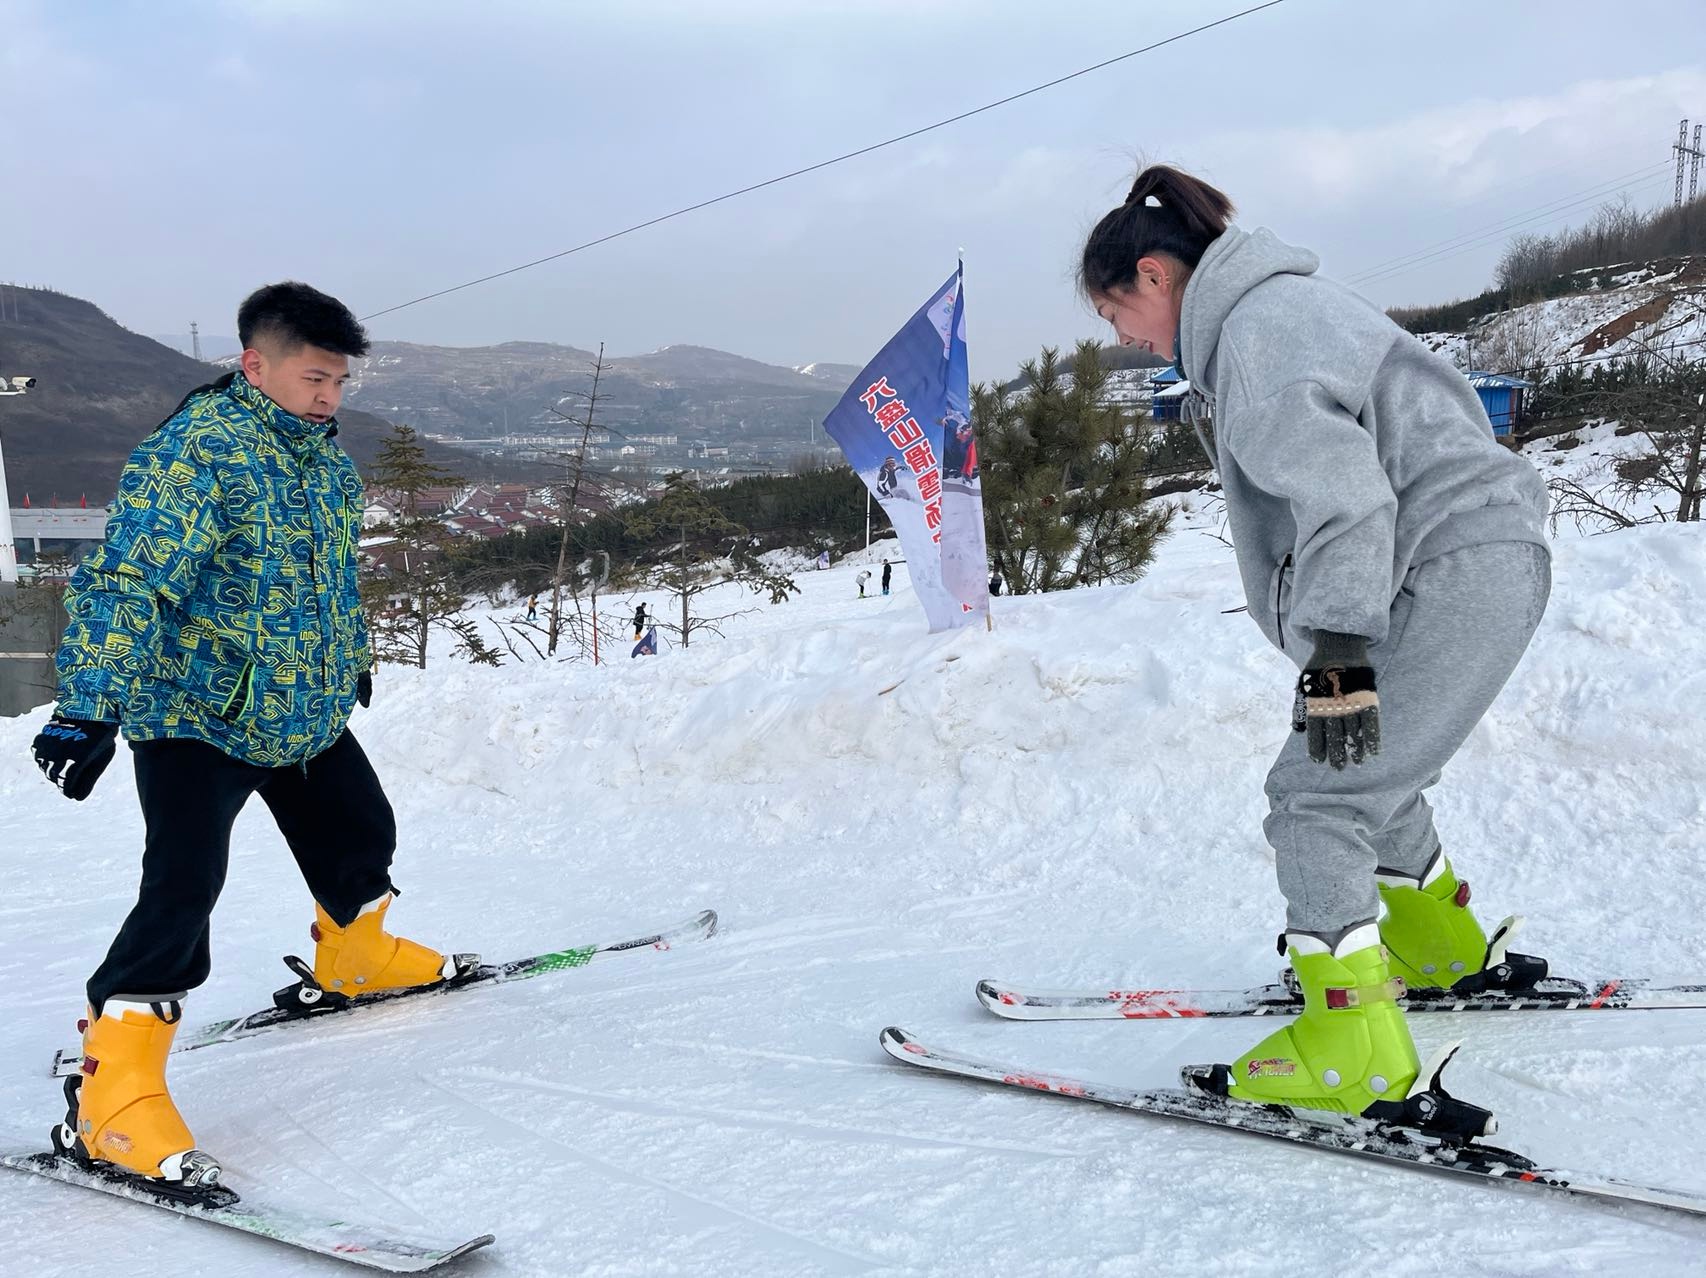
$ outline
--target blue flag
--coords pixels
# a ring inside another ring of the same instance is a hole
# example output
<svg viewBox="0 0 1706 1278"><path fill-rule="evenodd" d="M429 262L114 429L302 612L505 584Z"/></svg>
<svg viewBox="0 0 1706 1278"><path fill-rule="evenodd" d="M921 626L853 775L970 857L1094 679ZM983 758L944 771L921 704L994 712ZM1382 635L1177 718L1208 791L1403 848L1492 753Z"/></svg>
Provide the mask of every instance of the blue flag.
<svg viewBox="0 0 1706 1278"><path fill-rule="evenodd" d="M656 655L656 632L655 627L649 627L645 634L634 647L631 653L631 658L641 655Z"/></svg>
<svg viewBox="0 0 1706 1278"><path fill-rule="evenodd" d="M861 372L823 424L894 524L909 569L910 583L923 606L932 632L960 626L988 612L986 556L976 444L971 429L962 272L958 269Z"/></svg>

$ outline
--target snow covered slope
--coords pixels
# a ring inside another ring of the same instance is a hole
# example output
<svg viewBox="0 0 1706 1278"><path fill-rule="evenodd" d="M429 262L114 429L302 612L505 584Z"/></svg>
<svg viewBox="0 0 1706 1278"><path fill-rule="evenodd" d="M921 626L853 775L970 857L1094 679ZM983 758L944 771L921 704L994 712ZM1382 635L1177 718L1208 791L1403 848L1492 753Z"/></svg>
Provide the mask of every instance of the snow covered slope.
<svg viewBox="0 0 1706 1278"><path fill-rule="evenodd" d="M1649 1217L1462 1186L1248 1140L920 1077L885 1060L876 1034L893 1022L972 1053L1136 1084L1167 1084L1181 1061L1227 1060L1268 1027L1234 1022L1020 1025L990 1019L971 999L980 976L1058 985L1245 984L1273 978L1281 905L1260 827L1263 772L1285 733L1293 673L1245 616L1229 549L1186 526L1139 584L995 602L995 631L928 637L901 568L894 597L856 600L852 562L800 575L803 598L760 608L686 650L603 666L385 668L357 725L400 818L395 925L425 940L501 958L665 923L708 904L723 912L724 934L689 950L239 1043L178 1058L173 1086L202 1143L273 1196L499 1237L466 1271L481 1274L1352 1274L1696 1273L1706 1232ZM1527 943L1567 973L1706 978L1706 717L1706 529L1671 525L1558 544L1554 601L1530 657L1435 793L1442 830L1486 917L1527 912ZM1706 1012L1434 1019L1415 1025L1423 1048L1461 1034L1457 1090L1500 1111L1503 1141L1545 1161L1706 1190L1698 1153L1706 1133ZM123 755L87 804L61 800L27 762L36 719L0 721L0 1087L7 1130L45 1133L59 1106L48 1058L73 1037L82 983L132 900L141 827ZM10 1273L164 1272L337 1274L340 1267L41 1182L0 1178L0 1250ZM254 1009L287 977L277 956L306 948L310 903L262 804L238 821L230 879L214 922L215 976L187 1005L192 1023Z"/></svg>
<svg viewBox="0 0 1706 1278"><path fill-rule="evenodd" d="M1600 362L1637 356L1653 349L1671 359L1697 360L1706 337L1706 258L1678 257L1647 263L1628 263L1578 272L1581 291L1501 312L1474 324L1469 334L1423 334L1422 339L1432 348L1447 353L1459 367L1516 373L1534 367L1556 367L1572 361Z"/></svg>

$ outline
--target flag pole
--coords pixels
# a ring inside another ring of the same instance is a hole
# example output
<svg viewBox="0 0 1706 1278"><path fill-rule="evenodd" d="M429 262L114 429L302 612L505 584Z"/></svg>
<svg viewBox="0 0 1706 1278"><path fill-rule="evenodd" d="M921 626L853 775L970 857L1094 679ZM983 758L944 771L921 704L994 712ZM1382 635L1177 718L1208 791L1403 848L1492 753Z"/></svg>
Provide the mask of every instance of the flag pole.
<svg viewBox="0 0 1706 1278"><path fill-rule="evenodd" d="M986 633L993 633L993 600L986 590L985 608ZM963 245L958 248L958 265L961 284L962 289L964 282L964 261L966 253ZM983 569L988 570L990 564L986 562ZM981 499L980 501L980 516L981 514Z"/></svg>

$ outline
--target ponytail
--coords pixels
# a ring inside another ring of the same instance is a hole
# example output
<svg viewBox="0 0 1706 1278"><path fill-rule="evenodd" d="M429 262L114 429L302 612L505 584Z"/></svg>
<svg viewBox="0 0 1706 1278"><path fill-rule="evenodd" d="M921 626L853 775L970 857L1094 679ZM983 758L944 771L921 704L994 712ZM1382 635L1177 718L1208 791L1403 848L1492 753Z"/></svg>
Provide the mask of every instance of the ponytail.
<svg viewBox="0 0 1706 1278"><path fill-rule="evenodd" d="M1084 246L1079 283L1085 294L1094 298L1134 283L1137 261L1144 256L1167 255L1193 271L1210 243L1224 233L1235 209L1228 197L1216 188L1171 166L1152 165L1139 172L1123 205L1107 213L1092 230Z"/></svg>

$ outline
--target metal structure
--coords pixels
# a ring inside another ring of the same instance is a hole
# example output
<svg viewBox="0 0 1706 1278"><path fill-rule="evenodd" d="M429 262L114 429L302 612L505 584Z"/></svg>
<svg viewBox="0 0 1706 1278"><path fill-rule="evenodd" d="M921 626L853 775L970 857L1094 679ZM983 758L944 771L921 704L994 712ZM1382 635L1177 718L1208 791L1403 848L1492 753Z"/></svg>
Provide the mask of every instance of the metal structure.
<svg viewBox="0 0 1706 1278"><path fill-rule="evenodd" d="M1683 192L1683 181L1685 162L1689 173L1688 200L1692 201L1697 196L1700 163L1703 153L1701 148L1702 136L1702 124L1695 124L1692 145L1689 145L1688 129L1689 121L1686 117L1680 121L1677 141L1673 146L1676 158L1675 204L1680 207L1684 201Z"/></svg>
<svg viewBox="0 0 1706 1278"><path fill-rule="evenodd" d="M16 584L18 580L18 567L4 466L3 437L0 437L0 583ZM0 396L22 395L35 386L35 378L26 376L13 376L9 378L0 377Z"/></svg>

